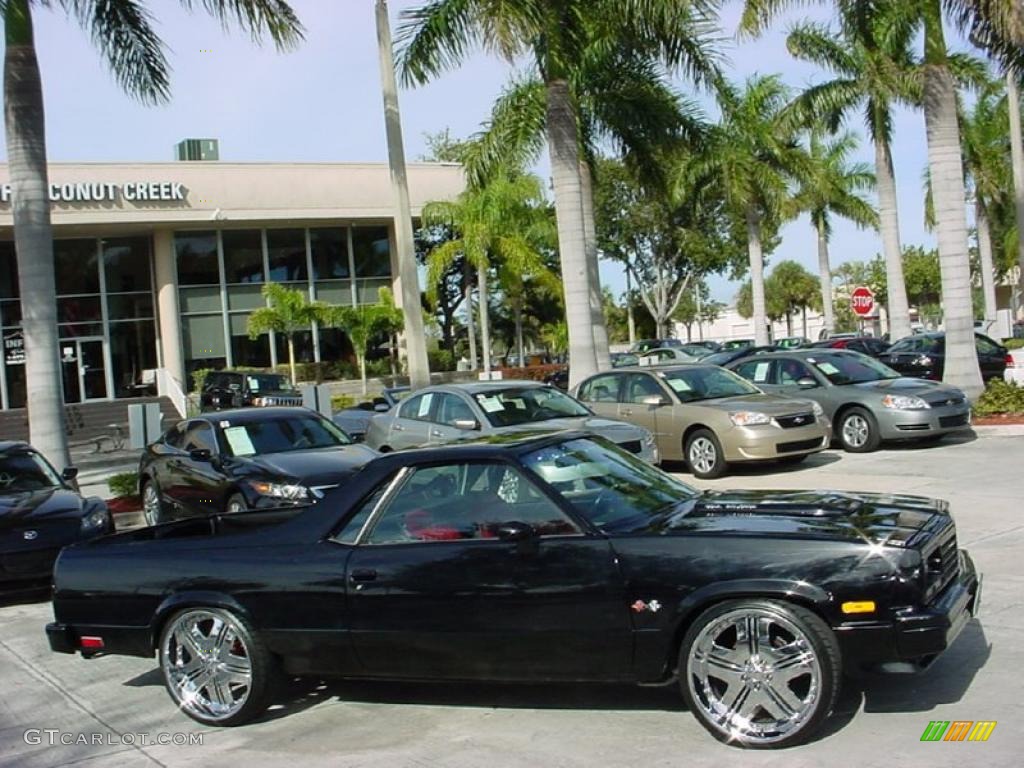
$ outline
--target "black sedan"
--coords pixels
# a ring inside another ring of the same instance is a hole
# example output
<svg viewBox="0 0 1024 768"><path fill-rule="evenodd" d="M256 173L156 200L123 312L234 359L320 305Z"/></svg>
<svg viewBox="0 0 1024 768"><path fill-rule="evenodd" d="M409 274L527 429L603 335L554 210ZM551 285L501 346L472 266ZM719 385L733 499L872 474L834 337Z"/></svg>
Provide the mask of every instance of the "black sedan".
<svg viewBox="0 0 1024 768"><path fill-rule="evenodd" d="M145 529L65 551L55 571L54 622L46 628L54 651L157 656L167 689L176 706L200 723L231 726L253 719L271 703L279 674L420 680L587 681L679 684L688 709L718 739L754 747L784 746L808 739L820 728L836 701L843 676L886 665L907 670L926 666L953 642L977 608L980 583L969 555L957 547L955 526L944 502L912 496L827 492L699 492L598 437L566 433L501 436L482 442L382 455L312 509L227 515Z"/></svg>
<svg viewBox="0 0 1024 768"><path fill-rule="evenodd" d="M378 453L374 449L354 444L342 430L316 412L302 408L259 408L210 413L179 423L146 448L140 461L140 490L145 518L149 526L180 517L202 516L223 512L233 513L268 507L309 505L322 496L324 490L337 486Z"/></svg>
<svg viewBox="0 0 1024 768"><path fill-rule="evenodd" d="M940 332L913 335L897 341L885 352L878 356L881 361L903 375L939 381L943 379L945 356L945 334ZM983 381L1003 378L1009 358L1008 349L986 336L975 333L975 344Z"/></svg>
<svg viewBox="0 0 1024 768"><path fill-rule="evenodd" d="M59 475L45 458L25 442L0 441L0 594L20 592L25 589L49 585L55 559L63 546L113 532L114 522L103 501L98 498L83 498L74 486L75 468L69 468Z"/></svg>

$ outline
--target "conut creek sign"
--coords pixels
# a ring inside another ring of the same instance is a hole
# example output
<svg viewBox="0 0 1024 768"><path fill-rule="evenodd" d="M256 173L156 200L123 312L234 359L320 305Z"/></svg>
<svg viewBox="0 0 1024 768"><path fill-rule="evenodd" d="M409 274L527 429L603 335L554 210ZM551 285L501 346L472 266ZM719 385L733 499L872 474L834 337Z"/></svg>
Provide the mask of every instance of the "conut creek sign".
<svg viewBox="0 0 1024 768"><path fill-rule="evenodd" d="M80 204L87 203L149 202L155 201L164 202L185 201L187 189L182 183L165 181L139 181L122 183L100 182L85 182L51 183L49 197L51 202ZM11 187L9 183L0 184L0 204L9 205L11 200Z"/></svg>

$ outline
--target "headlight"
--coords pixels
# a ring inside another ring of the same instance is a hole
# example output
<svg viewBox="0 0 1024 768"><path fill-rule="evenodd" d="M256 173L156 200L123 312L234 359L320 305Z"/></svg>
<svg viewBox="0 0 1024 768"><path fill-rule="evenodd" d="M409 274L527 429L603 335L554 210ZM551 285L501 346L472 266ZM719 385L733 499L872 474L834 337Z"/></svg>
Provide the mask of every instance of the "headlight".
<svg viewBox="0 0 1024 768"><path fill-rule="evenodd" d="M771 417L766 414L759 412L747 411L731 412L729 416L735 426L749 426L767 424L771 423Z"/></svg>
<svg viewBox="0 0 1024 768"><path fill-rule="evenodd" d="M90 513L82 518L80 531L84 533L99 530L106 528L109 522L109 511L104 507L100 507Z"/></svg>
<svg viewBox="0 0 1024 768"><path fill-rule="evenodd" d="M882 398L882 404L884 408L899 410L916 410L929 409L930 405L921 398L914 396L887 395Z"/></svg>
<svg viewBox="0 0 1024 768"><path fill-rule="evenodd" d="M296 501L307 499L309 495L308 490L305 486L297 484L276 483L260 481L250 481L251 487L259 493L264 496Z"/></svg>
<svg viewBox="0 0 1024 768"><path fill-rule="evenodd" d="M812 401L812 410L815 416L816 417L820 417L824 415L824 411L822 407L818 402Z"/></svg>

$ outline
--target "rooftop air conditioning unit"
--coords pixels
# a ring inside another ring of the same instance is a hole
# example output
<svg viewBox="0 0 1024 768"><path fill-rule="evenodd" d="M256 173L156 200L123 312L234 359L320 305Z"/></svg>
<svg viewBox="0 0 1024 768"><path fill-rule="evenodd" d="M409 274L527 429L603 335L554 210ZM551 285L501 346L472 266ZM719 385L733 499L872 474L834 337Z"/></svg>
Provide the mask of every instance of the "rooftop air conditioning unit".
<svg viewBox="0 0 1024 768"><path fill-rule="evenodd" d="M181 161L219 161L219 143L217 139L186 139L176 144L176 160Z"/></svg>

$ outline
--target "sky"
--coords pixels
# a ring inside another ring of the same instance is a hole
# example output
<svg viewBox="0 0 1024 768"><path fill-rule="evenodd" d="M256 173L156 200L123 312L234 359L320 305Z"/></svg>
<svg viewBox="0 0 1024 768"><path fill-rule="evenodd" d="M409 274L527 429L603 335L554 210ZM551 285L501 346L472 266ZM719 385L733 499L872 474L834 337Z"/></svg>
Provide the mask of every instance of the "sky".
<svg viewBox="0 0 1024 768"><path fill-rule="evenodd" d="M294 51L279 54L269 42L257 47L238 29L225 31L217 21L201 13L188 13L177 3L160 0L147 5L158 12L157 32L167 44L172 73L172 101L156 108L135 102L118 87L84 31L59 10L35 10L36 40L44 88L48 154L51 161L172 161L174 144L186 137L219 138L222 161L386 161L386 151L372 0L291 0L306 29L306 41ZM425 135L449 129L456 138L471 135L487 119L492 103L515 69L497 58L476 53L462 66L428 85L399 93L407 156L416 160L426 152ZM789 57L784 44L787 26L802 18L829 21L828 5L802 4L759 39L736 42L735 33L742 3L727 0L720 20L727 39L728 70L736 81L757 74L779 73L794 90L824 79L824 74ZM923 225L922 173L927 161L923 114L900 109L895 116L895 155L903 244L933 245L934 241ZM838 220L832 242L832 264L873 258L881 246L877 234ZM806 217L786 225L781 246L769 257L769 264L792 258L816 273L816 238ZM739 286L721 277L708 282L714 298L731 303ZM602 280L618 295L625 287L620 267L602 264ZM402 10L420 5L426 0L390 0L393 29ZM873 164L873 148L864 140L857 158ZM683 94L695 95L687 82L676 82ZM547 158L542 158L537 173L548 174ZM863 125L851 125L863 138Z"/></svg>

